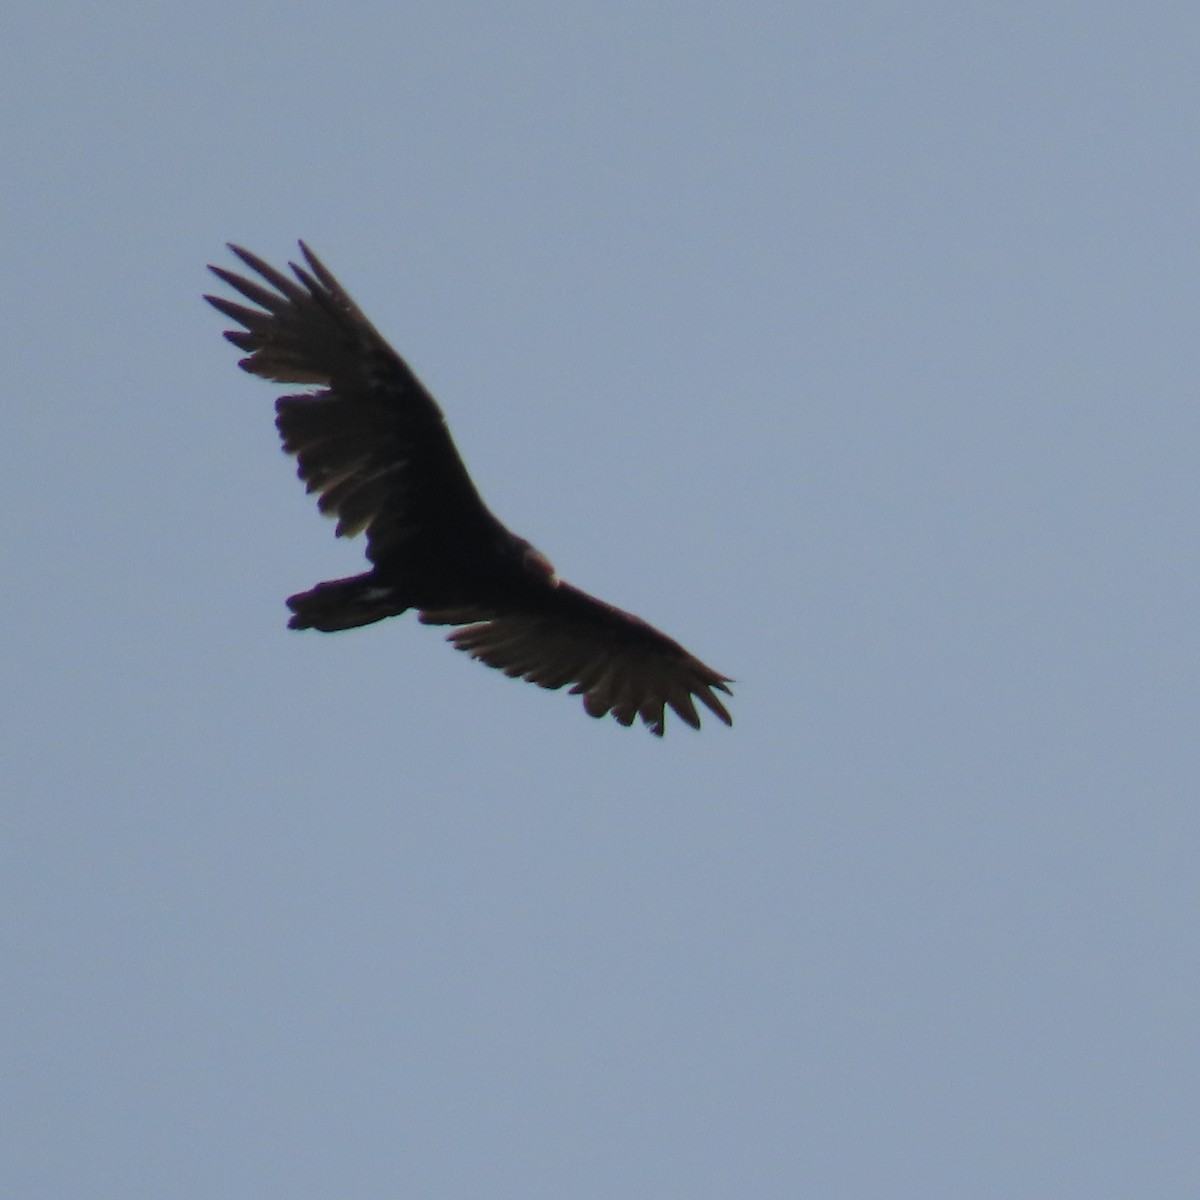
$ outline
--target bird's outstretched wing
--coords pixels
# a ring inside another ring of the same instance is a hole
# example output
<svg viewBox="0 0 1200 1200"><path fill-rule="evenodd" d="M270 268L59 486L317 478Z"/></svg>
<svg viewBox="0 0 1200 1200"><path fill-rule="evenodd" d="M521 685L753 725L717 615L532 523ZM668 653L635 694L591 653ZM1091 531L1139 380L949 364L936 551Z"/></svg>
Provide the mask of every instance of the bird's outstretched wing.
<svg viewBox="0 0 1200 1200"><path fill-rule="evenodd" d="M493 522L453 443L439 406L401 357L387 343L327 269L305 245L300 243L307 266L291 264L294 280L239 246L229 248L271 287L213 265L210 270L257 307L251 308L218 296L205 296L209 303L243 327L224 336L248 355L238 363L248 372L276 382L318 385L318 390L278 398L276 422L285 450L297 458L299 476L318 497L321 511L336 518L339 537L367 531L369 559L376 563L401 546L417 528L426 534L443 527L465 532Z"/></svg>
<svg viewBox="0 0 1200 1200"><path fill-rule="evenodd" d="M564 582L508 611L499 612L484 605L467 605L451 610L421 612L423 623L463 625L447 636L453 645L492 667L552 690L569 685L571 693L582 695L586 712L597 718L611 712L621 724L629 727L638 716L655 735L662 736L667 705L693 729L701 727L693 697L697 698L727 725L733 722L714 690L729 694L731 679L704 664L673 640L639 618Z"/></svg>

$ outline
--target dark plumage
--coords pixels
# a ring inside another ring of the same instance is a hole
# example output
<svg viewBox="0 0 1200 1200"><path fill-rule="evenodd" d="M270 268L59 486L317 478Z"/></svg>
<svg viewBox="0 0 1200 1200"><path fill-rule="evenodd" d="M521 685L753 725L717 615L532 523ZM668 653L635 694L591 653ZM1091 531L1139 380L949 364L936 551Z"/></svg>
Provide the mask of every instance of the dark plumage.
<svg viewBox="0 0 1200 1200"><path fill-rule="evenodd" d="M298 459L298 473L325 513L336 518L339 537L366 532L369 573L325 583L289 598L290 628L329 631L353 628L416 609L422 623L460 626L447 636L455 647L506 673L555 690L569 684L593 718L609 712L626 727L638 717L660 737L668 704L690 727L700 728L693 696L728 725L732 719L714 691L729 693L729 678L713 670L649 624L558 579L546 557L507 529L485 506L457 452L439 407L401 357L384 340L320 261L300 242L307 266L291 264L294 280L238 246L229 248L270 287L213 265L211 271L256 307L206 295L208 302L243 327L224 336L248 355L239 361L244 370L275 382L313 385L313 390L279 397L276 422L285 451Z"/></svg>

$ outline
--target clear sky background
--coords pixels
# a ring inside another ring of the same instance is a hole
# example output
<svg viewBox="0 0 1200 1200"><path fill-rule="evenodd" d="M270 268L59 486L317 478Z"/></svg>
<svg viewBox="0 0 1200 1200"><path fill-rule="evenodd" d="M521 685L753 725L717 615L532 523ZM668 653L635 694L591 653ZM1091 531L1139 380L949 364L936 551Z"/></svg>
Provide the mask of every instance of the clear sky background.
<svg viewBox="0 0 1200 1200"><path fill-rule="evenodd" d="M3 500L0 1193L25 1200L424 1198L1189 1198L1200 1194L1200 817L1200 484L1200 14L1193 3L416 3L337 6L215 2L201 5L23 3L5 13L0 49L3 271ZM332 638L286 631L285 595L360 568L361 542L337 543L276 445L271 386L242 374L200 294L232 239L279 263L300 237L307 239L437 395L484 497L572 581L644 616L735 679L734 727L669 724L665 739L587 719L578 700L507 680L454 652L410 616Z"/></svg>

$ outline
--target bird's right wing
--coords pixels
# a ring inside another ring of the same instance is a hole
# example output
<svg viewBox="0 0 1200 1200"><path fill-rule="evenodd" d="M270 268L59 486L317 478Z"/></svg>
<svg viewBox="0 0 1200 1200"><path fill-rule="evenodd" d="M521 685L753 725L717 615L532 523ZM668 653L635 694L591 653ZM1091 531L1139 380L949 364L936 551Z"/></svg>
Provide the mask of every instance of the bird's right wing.
<svg viewBox="0 0 1200 1200"><path fill-rule="evenodd" d="M276 402L277 424L285 451L297 458L299 475L310 492L318 493L320 511L338 518L337 535L349 537L366 530L369 558L376 563L418 531L476 529L494 520L481 499L452 440L440 407L400 356L388 344L323 264L300 242L307 267L291 264L294 280L241 247L229 248L271 287L216 266L209 269L257 307L251 308L214 295L205 299L244 328L225 332L225 337L248 354L238 364L248 372L278 382L317 385L312 392L281 396Z"/></svg>

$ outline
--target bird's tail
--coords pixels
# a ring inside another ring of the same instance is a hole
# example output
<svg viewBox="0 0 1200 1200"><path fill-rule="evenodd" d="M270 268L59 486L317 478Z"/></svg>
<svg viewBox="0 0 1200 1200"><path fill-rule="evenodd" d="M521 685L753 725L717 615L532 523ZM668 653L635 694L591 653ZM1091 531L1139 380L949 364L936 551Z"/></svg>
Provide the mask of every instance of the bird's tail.
<svg viewBox="0 0 1200 1200"><path fill-rule="evenodd" d="M367 625L404 612L408 606L401 601L395 589L380 583L371 572L360 576L319 583L311 590L288 597L287 604L294 614L289 621L289 629L313 628L324 632L338 631Z"/></svg>

